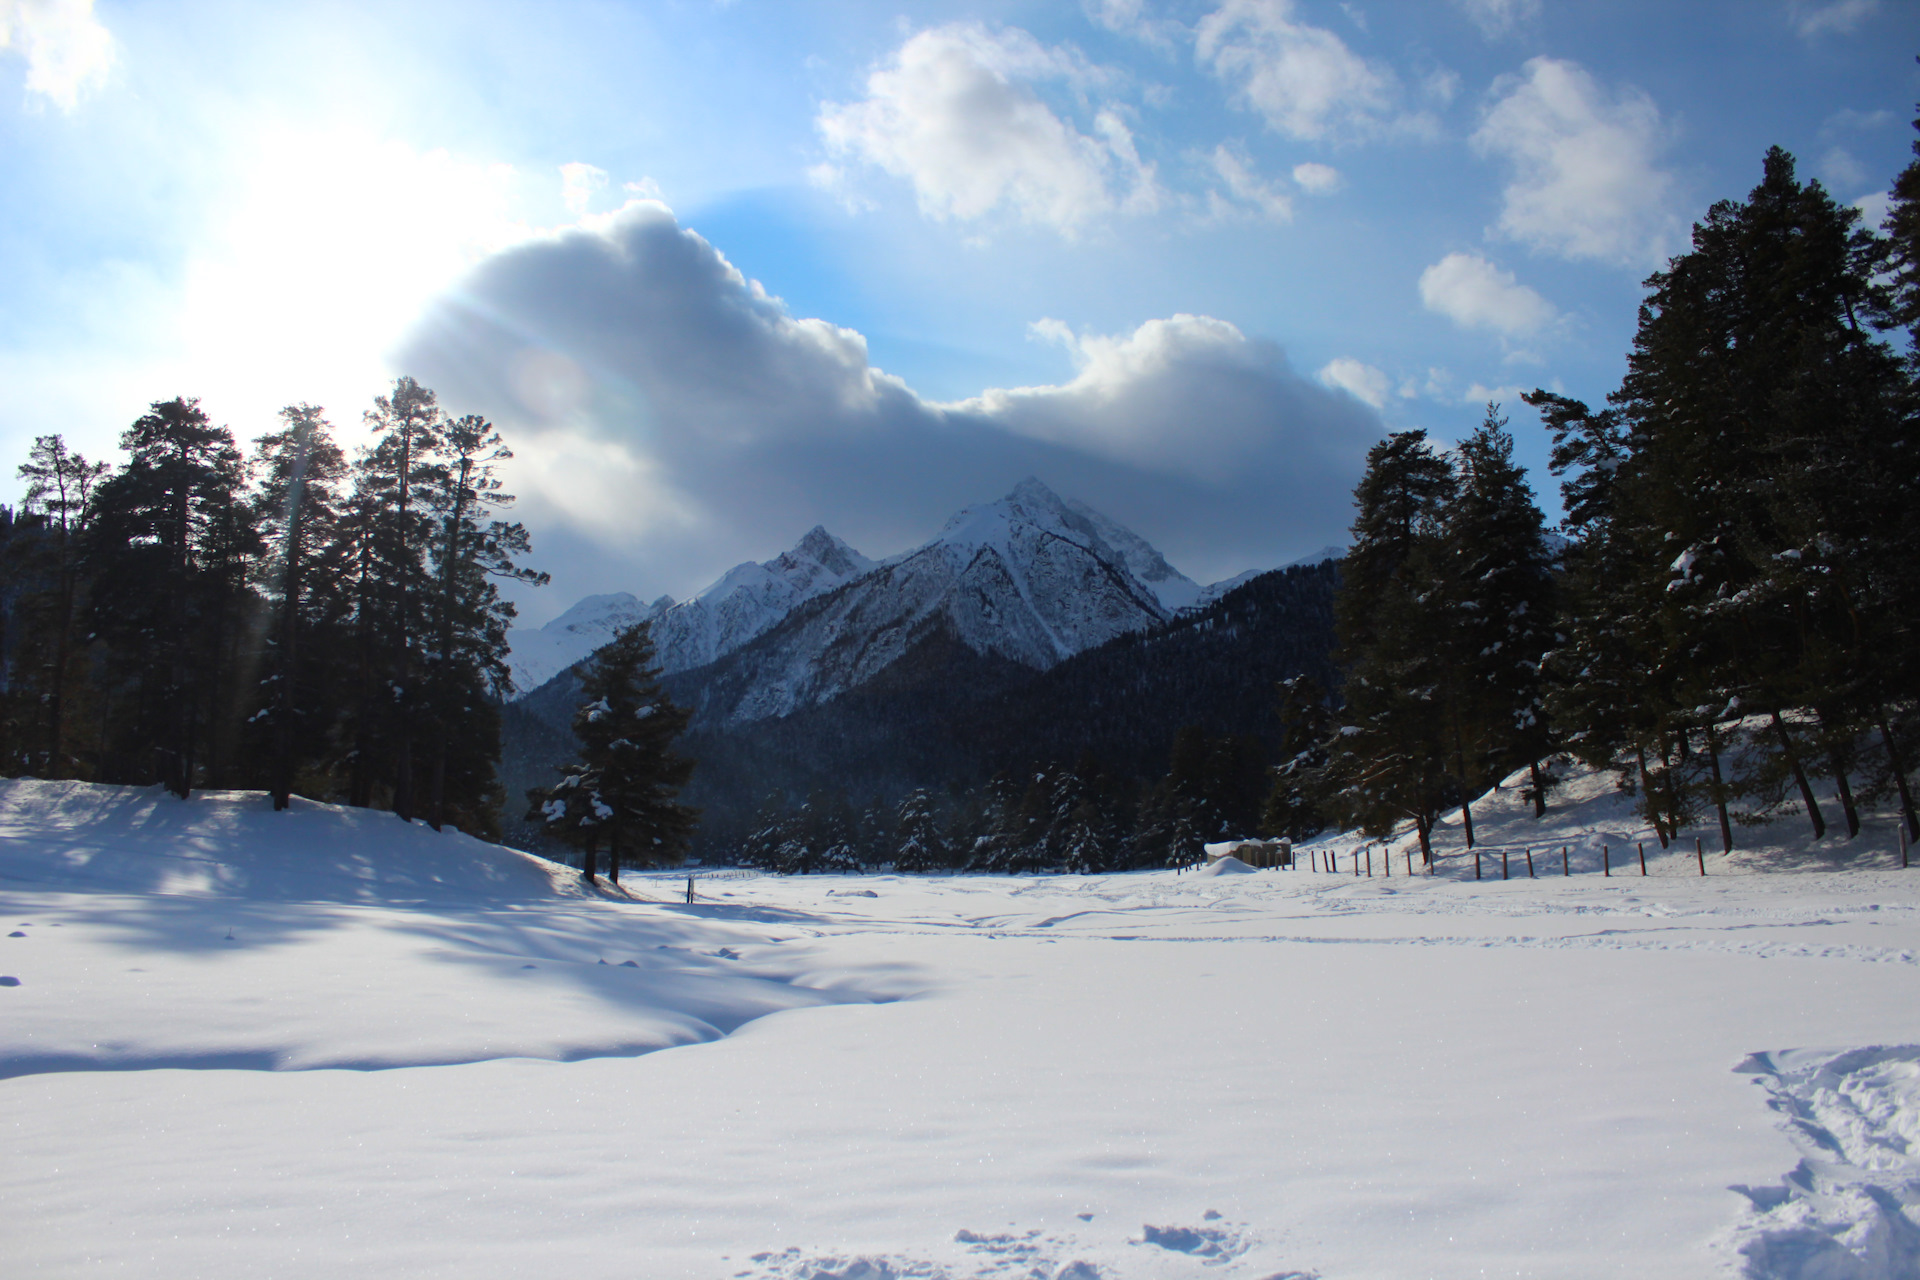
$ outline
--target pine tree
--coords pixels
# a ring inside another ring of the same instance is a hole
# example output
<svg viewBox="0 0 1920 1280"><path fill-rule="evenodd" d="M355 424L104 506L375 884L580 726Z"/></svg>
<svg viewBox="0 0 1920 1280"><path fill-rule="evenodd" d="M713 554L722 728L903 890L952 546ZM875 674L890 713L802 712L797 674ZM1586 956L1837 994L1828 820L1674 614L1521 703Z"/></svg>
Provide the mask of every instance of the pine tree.
<svg viewBox="0 0 1920 1280"><path fill-rule="evenodd" d="M1536 814L1544 812L1546 781L1539 764L1551 748L1541 689L1541 662L1552 638L1553 592L1543 519L1522 471L1512 460L1513 443L1497 405L1489 404L1483 424L1458 447L1457 484L1443 510L1437 598L1440 628L1434 639L1445 651L1446 715L1468 846L1473 847L1470 801L1519 765L1530 765Z"/></svg>
<svg viewBox="0 0 1920 1280"><path fill-rule="evenodd" d="M1455 486L1452 467L1426 443L1424 431L1396 433L1369 451L1367 469L1355 493L1357 512L1336 605L1337 658L1346 673L1340 727L1331 740L1327 770L1329 804L1338 819L1379 837L1410 818L1430 863L1432 826L1457 789L1449 771L1451 753L1441 715L1448 674L1435 636L1439 631L1438 569L1440 516Z"/></svg>
<svg viewBox="0 0 1920 1280"><path fill-rule="evenodd" d="M423 655L425 678L419 700L431 763L425 815L435 830L450 819L481 832L490 832L496 787L492 768L499 755L498 699L507 689L507 628L515 614L513 605L499 596L496 579L544 586L550 575L518 567L514 559L527 553L530 541L522 524L490 518L514 502L494 473L495 464L513 457L497 431L483 418L471 415L444 423L441 433L444 460L431 471L424 503L435 525L429 551L434 577L431 629Z"/></svg>
<svg viewBox="0 0 1920 1280"><path fill-rule="evenodd" d="M584 874L590 881L597 873L597 849L607 846L611 876L616 882L623 859L642 864L674 861L684 855L698 812L678 802L677 794L691 776L694 763L672 752L673 741L685 728L690 713L673 705L661 690L649 628L643 621L626 628L588 660L582 671L582 702L571 723L582 750L577 762L558 767L564 778L555 787L530 795L534 810L552 834L584 851Z"/></svg>
<svg viewBox="0 0 1920 1280"><path fill-rule="evenodd" d="M340 513L338 487L346 473L346 462L319 407L303 404L282 409L283 430L259 438L254 463L259 484L254 500L261 526L271 532L271 552L262 562L262 583L272 615L257 723L270 758L269 787L275 810L288 808L300 768L323 762L332 745L333 714L343 689L336 676L346 603L335 535Z"/></svg>
<svg viewBox="0 0 1920 1280"><path fill-rule="evenodd" d="M1302 675L1281 682L1278 716L1283 728L1279 751L1280 763L1272 769L1272 783L1262 811L1261 828L1266 835L1297 841L1308 839L1324 830L1327 824L1324 807L1329 742L1338 724L1325 690L1311 677Z"/></svg>
<svg viewBox="0 0 1920 1280"><path fill-rule="evenodd" d="M951 865L951 856L939 824L932 795L926 788L919 788L909 792L901 801L894 818L893 861L896 871L905 874L922 874Z"/></svg>
<svg viewBox="0 0 1920 1280"><path fill-rule="evenodd" d="M118 704L118 714L103 752L103 781L159 781L184 798L210 755L217 766L223 714L237 707L221 680L234 674L233 653L253 600L246 584L247 563L260 547L242 496L242 458L228 429L214 427L195 399L158 402L121 437L130 461L95 490L93 519L86 533L83 566L95 583L88 610L92 629L106 644L108 693Z"/></svg>
<svg viewBox="0 0 1920 1280"><path fill-rule="evenodd" d="M91 498L109 467L68 449L61 435L38 436L17 475L28 483L21 507L24 514L39 521L29 544L25 574L38 580L38 589L25 593L20 614L26 625L12 642L29 660L15 662L15 684L39 693L36 701L44 707L44 747L38 755L38 773L49 778L69 777L72 763L68 753L69 692L84 681L81 646L76 644L75 625L84 605L80 552L91 516Z"/></svg>

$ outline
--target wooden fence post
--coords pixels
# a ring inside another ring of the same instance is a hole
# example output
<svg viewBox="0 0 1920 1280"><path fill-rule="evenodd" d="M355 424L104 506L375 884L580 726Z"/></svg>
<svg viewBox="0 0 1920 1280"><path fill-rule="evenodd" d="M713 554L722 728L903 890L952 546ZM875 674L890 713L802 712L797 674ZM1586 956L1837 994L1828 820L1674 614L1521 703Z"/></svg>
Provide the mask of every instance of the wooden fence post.
<svg viewBox="0 0 1920 1280"><path fill-rule="evenodd" d="M1644 842L1638 842L1638 848L1640 867L1644 878L1647 874L1644 851Z"/></svg>
<svg viewBox="0 0 1920 1280"><path fill-rule="evenodd" d="M1603 844L1603 877L1610 877L1610 860L1609 849L1607 845Z"/></svg>
<svg viewBox="0 0 1920 1280"><path fill-rule="evenodd" d="M1406 849L1407 873L1409 877L1413 876L1414 872L1411 860L1411 845ZM1903 866L1905 865L1904 860L1904 828L1902 829L1903 845Z"/></svg>
<svg viewBox="0 0 1920 1280"><path fill-rule="evenodd" d="M1367 846L1366 851L1366 870L1367 878L1372 878L1373 872L1372 867L1371 850L1371 846Z"/></svg>
<svg viewBox="0 0 1920 1280"><path fill-rule="evenodd" d="M1509 860L1508 851L1504 847L1501 851L1502 857L1502 864L1503 880L1509 879Z"/></svg>
<svg viewBox="0 0 1920 1280"><path fill-rule="evenodd" d="M1474 851L1474 859L1475 877L1476 881L1481 880L1481 856L1478 847Z"/></svg>
<svg viewBox="0 0 1920 1280"><path fill-rule="evenodd" d="M1528 869L1529 878L1535 878L1535 873L1530 846L1525 852Z"/></svg>
<svg viewBox="0 0 1920 1280"><path fill-rule="evenodd" d="M1563 876L1570 876L1570 866L1568 856L1568 847L1563 845Z"/></svg>
<svg viewBox="0 0 1920 1280"><path fill-rule="evenodd" d="M1904 816L1898 828L1902 868L1907 869L1909 865L1909 840Z"/></svg>
<svg viewBox="0 0 1920 1280"><path fill-rule="evenodd" d="M1700 876L1705 877L1706 873L1704 869L1703 844L1700 837L1696 837L1696 853Z"/></svg>

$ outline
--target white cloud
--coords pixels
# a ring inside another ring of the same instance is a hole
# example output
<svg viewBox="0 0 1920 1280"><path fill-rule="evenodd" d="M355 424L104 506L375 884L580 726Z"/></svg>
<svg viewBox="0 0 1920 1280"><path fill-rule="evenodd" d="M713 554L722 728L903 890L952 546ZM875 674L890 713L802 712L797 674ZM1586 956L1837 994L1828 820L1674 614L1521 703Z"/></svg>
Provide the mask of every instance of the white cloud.
<svg viewBox="0 0 1920 1280"><path fill-rule="evenodd" d="M1803 37L1811 37L1827 33L1850 34L1866 19L1879 11L1879 0L1832 0L1831 3L1796 3L1793 10L1795 26Z"/></svg>
<svg viewBox="0 0 1920 1280"><path fill-rule="evenodd" d="M1343 185L1342 175L1333 167L1313 162L1307 162L1295 166L1292 172L1293 180L1309 194L1322 196L1334 193Z"/></svg>
<svg viewBox="0 0 1920 1280"><path fill-rule="evenodd" d="M1422 300L1427 309L1443 315L1464 327L1488 328L1510 337L1535 332L1553 321L1557 313L1550 303L1535 291L1517 283L1514 276L1476 255L1455 251L1423 271L1419 284Z"/></svg>
<svg viewBox="0 0 1920 1280"><path fill-rule="evenodd" d="M609 180L608 172L593 165L573 161L558 168L562 176L562 200L568 211L576 216L585 214L593 196L607 187ZM627 184L630 190L633 184Z"/></svg>
<svg viewBox="0 0 1920 1280"><path fill-rule="evenodd" d="M831 151L864 161L912 182L922 211L935 218L980 219L1002 208L1025 221L1072 233L1096 218L1118 211L1145 211L1159 202L1153 167L1141 161L1126 123L1110 108L1096 113L1091 136L1055 112L1032 87L1037 82L1063 79L1081 88L1107 77L1071 50L1045 47L1023 30L990 31L978 23L959 23L921 32L908 39L867 81L867 97L855 103L824 105L815 123Z"/></svg>
<svg viewBox="0 0 1920 1280"><path fill-rule="evenodd" d="M1216 190L1210 193L1210 204L1215 216L1229 216L1238 212L1248 211L1276 222L1289 222L1293 215L1292 198L1275 186L1261 179L1253 170L1251 161L1242 148L1224 143L1217 146L1209 158L1214 170L1226 186L1226 196Z"/></svg>
<svg viewBox="0 0 1920 1280"><path fill-rule="evenodd" d="M1643 92L1629 88L1610 95L1577 63L1536 57L1525 64L1524 74L1496 83L1497 98L1472 140L1481 153L1505 157L1514 169L1504 193L1498 231L1537 250L1637 267L1659 261L1672 242L1676 231L1673 176L1657 164L1669 133L1656 106Z"/></svg>
<svg viewBox="0 0 1920 1280"><path fill-rule="evenodd" d="M1260 113L1272 128L1291 137L1310 140L1372 133L1381 127L1390 111L1396 86L1392 73L1357 56L1334 32L1295 21L1293 0L1225 0L1221 7L1201 20L1195 33L1198 58L1220 79L1236 86L1241 102Z"/></svg>
<svg viewBox="0 0 1920 1280"><path fill-rule="evenodd" d="M1145 0L1083 0L1083 9L1094 24L1110 31L1136 39L1162 50L1171 50L1181 37L1188 34L1185 27L1176 20L1154 16Z"/></svg>
<svg viewBox="0 0 1920 1280"><path fill-rule="evenodd" d="M1869 172L1852 153L1841 147L1832 147L1825 152L1820 161L1821 175L1831 187L1850 188L1857 189L1869 180Z"/></svg>
<svg viewBox="0 0 1920 1280"><path fill-rule="evenodd" d="M1520 25L1537 17L1541 10L1541 0L1456 0L1457 5L1476 23L1487 38L1494 39L1508 34Z"/></svg>
<svg viewBox="0 0 1920 1280"><path fill-rule="evenodd" d="M114 52L112 35L94 18L92 0L0 0L0 50L13 49L27 60L27 93L41 96L65 111L73 110L82 91L103 81L112 64Z"/></svg>
<svg viewBox="0 0 1920 1280"><path fill-rule="evenodd" d="M821 521L871 554L885 554L932 534L929 524L966 503L993 498L1030 473L1128 523L1175 557L1243 556L1248 564L1344 525L1365 450L1382 429L1371 409L1296 372L1276 346L1209 316L1173 315L1115 335L1079 334L1055 318L1035 321L1028 332L1067 349L1076 373L1061 384L992 389L957 403L933 403L871 364L863 335L821 320L797 317L657 203L641 202L502 250L447 293L396 356L457 411L486 413L516 440L538 440L541 459L518 464L512 480L531 496L546 546L568 538L581 555L623 565L621 581L679 593Z"/></svg>
<svg viewBox="0 0 1920 1280"><path fill-rule="evenodd" d="M1129 334L1074 335L1063 326L1049 325L1048 337L1068 341L1079 371L1068 384L988 390L979 396L939 407L951 413L979 415L1013 432L1148 470L1170 470L1216 484L1233 482L1242 466L1284 437L1300 443L1303 420L1336 415L1322 393L1292 372L1274 346L1249 339L1235 325L1212 317L1180 314L1145 322Z"/></svg>
<svg viewBox="0 0 1920 1280"><path fill-rule="evenodd" d="M1327 386L1343 390L1376 409L1384 407L1390 395L1390 381L1383 371L1352 358L1340 357L1331 361L1318 372L1319 380Z"/></svg>
<svg viewBox="0 0 1920 1280"><path fill-rule="evenodd" d="M1869 229L1880 230L1890 211L1891 195L1890 191L1882 191L1864 196L1852 202L1852 207L1859 210L1862 215L1861 225Z"/></svg>
<svg viewBox="0 0 1920 1280"><path fill-rule="evenodd" d="M1473 382L1460 397L1463 404L1475 406L1484 406L1490 403L1509 409L1519 403L1519 397L1530 388L1517 385L1503 385L1490 387L1478 382Z"/></svg>

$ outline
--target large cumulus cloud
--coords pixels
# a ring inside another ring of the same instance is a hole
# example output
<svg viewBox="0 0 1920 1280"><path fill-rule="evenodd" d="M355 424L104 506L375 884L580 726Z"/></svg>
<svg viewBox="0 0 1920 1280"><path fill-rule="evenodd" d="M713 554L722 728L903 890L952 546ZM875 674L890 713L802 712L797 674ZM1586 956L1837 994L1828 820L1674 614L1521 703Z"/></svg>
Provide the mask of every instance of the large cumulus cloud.
<svg viewBox="0 0 1920 1280"><path fill-rule="evenodd" d="M519 454L512 475L544 566L556 571L555 609L586 590L687 593L740 559L771 556L817 521L874 556L900 551L928 537L960 505L994 499L1028 473L1132 526L1198 579L1282 560L1333 539L1349 520L1349 495L1367 445L1382 432L1376 415L1356 399L1298 376L1279 349L1216 319L1184 315L1149 321L1127 335L1076 335L1054 321L1035 327L1068 346L1078 373L1062 385L989 390L958 403L934 404L871 364L862 335L819 319L796 318L661 204L638 200L617 212L496 254L432 309L406 345L401 361L457 412L483 412L506 429Z"/></svg>

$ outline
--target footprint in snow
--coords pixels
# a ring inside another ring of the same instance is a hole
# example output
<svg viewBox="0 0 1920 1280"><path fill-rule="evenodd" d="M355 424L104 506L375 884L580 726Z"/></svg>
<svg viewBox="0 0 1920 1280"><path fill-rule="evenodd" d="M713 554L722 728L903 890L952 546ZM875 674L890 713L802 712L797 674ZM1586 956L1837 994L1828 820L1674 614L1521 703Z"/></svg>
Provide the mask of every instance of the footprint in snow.
<svg viewBox="0 0 1920 1280"><path fill-rule="evenodd" d="M16 977L8 975L9 976L0 976L0 987L17 987L21 985L21 981Z"/></svg>
<svg viewBox="0 0 1920 1280"><path fill-rule="evenodd" d="M11 932L8 936L14 938L22 938L28 936L24 931L16 930Z"/></svg>

